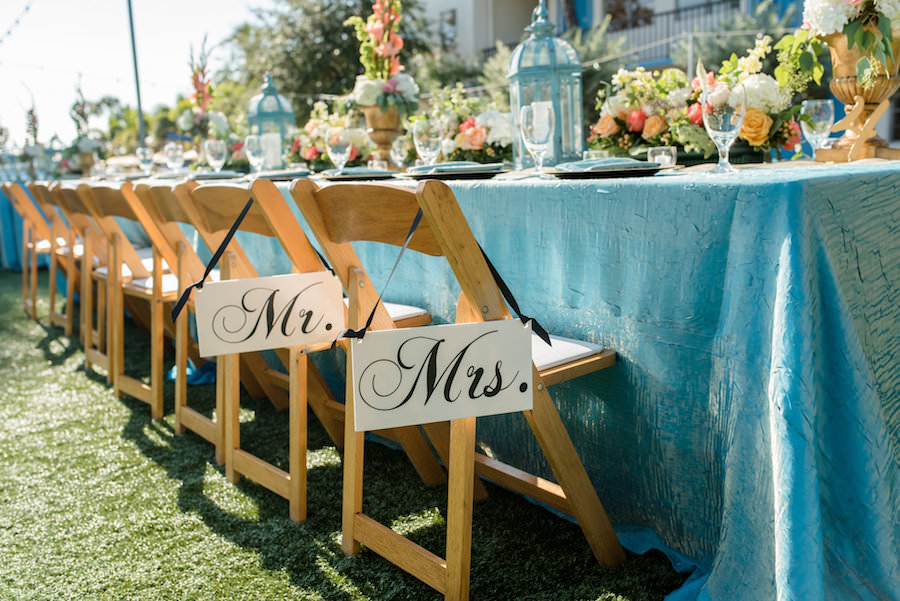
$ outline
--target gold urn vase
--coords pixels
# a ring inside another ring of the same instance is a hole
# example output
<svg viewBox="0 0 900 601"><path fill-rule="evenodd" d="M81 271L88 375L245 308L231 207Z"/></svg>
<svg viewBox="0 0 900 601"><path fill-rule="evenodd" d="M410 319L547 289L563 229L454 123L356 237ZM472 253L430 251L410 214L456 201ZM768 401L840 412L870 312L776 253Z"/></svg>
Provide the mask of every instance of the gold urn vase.
<svg viewBox="0 0 900 601"><path fill-rule="evenodd" d="M359 107L365 116L368 136L376 146L375 155L377 159L384 161L393 168L397 168L391 162L390 152L392 143L403 132L400 128L400 116L395 106L391 106L384 110L377 105Z"/></svg>
<svg viewBox="0 0 900 601"><path fill-rule="evenodd" d="M898 75L900 44L900 32L894 32L892 47L895 60L886 63L886 73L877 76L873 86L865 88L860 84L857 77L856 64L863 55L858 47L848 48L848 39L843 33L834 33L824 37L824 41L828 44L832 60L833 76L829 84L829 88L836 98L845 105L847 112L855 104L857 96L862 97L865 103L861 113L829 150L817 151L817 159L822 153L822 160L841 160L855 143L860 132L880 103L891 97L900 85ZM877 135L864 142L865 148L859 158L879 156L884 153L878 149L888 149L888 142ZM876 35L881 35L875 30Z"/></svg>

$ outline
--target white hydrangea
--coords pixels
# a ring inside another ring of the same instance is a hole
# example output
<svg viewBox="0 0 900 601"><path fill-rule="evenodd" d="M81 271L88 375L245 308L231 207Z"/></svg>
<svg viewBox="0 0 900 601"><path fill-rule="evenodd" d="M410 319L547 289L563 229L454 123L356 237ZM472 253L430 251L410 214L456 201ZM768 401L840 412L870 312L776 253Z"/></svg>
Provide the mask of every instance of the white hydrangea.
<svg viewBox="0 0 900 601"><path fill-rule="evenodd" d="M836 32L840 32L847 23L859 15L863 3L844 0L805 0L803 12L803 22L809 24L812 33L816 35L826 35Z"/></svg>
<svg viewBox="0 0 900 601"><path fill-rule="evenodd" d="M349 128L345 130L345 139L348 139L352 145L356 147L359 151L368 148L370 144L370 139L365 129L359 128Z"/></svg>
<svg viewBox="0 0 900 601"><path fill-rule="evenodd" d="M748 77L735 88L743 88L747 106L759 109L766 113L776 113L787 109L791 103L790 93L780 87L775 79L766 74L758 73Z"/></svg>
<svg viewBox="0 0 900 601"><path fill-rule="evenodd" d="M187 131L192 129L194 125L194 115L192 109L188 109L181 113L181 114L176 121L176 124L179 129L183 131Z"/></svg>
<svg viewBox="0 0 900 601"><path fill-rule="evenodd" d="M722 82L716 82L714 85L706 90L706 102L713 107L719 107L724 105L729 100L731 91L726 83Z"/></svg>
<svg viewBox="0 0 900 601"><path fill-rule="evenodd" d="M417 100L419 95L419 87L411 76L403 72L399 72L391 77L397 82L397 90L406 100L413 101Z"/></svg>
<svg viewBox="0 0 900 601"><path fill-rule="evenodd" d="M502 146L506 146L512 144L512 137L513 129L511 113L502 113L496 110L488 110L477 116L475 122L476 126L486 128L487 132L486 142L489 144L498 144Z"/></svg>
<svg viewBox="0 0 900 601"><path fill-rule="evenodd" d="M360 106L369 106L374 105L377 101L378 96L382 93L384 82L380 80L372 80L363 75L357 77L354 89L353 88L352 96Z"/></svg>
<svg viewBox="0 0 900 601"><path fill-rule="evenodd" d="M875 5L877 10L894 23L897 21L900 16L900 0L875 0Z"/></svg>
<svg viewBox="0 0 900 601"><path fill-rule="evenodd" d="M687 104L688 99L692 96L693 92L691 88L686 87L684 88L680 88L670 91L666 99L669 107L681 109Z"/></svg>
<svg viewBox="0 0 900 601"><path fill-rule="evenodd" d="M208 115L209 121L216 134L223 135L227 133L229 129L229 125L226 116L220 112L210 112Z"/></svg>
<svg viewBox="0 0 900 601"><path fill-rule="evenodd" d="M456 147L455 139L451 137L447 138L443 138L441 141L441 154L447 157L455 151Z"/></svg>

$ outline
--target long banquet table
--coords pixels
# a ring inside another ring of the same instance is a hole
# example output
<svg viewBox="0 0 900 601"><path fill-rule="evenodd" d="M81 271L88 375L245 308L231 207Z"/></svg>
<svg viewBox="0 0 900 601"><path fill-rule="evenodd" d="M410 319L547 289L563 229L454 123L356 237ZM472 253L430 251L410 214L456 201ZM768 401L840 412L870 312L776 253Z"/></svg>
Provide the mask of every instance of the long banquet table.
<svg viewBox="0 0 900 601"><path fill-rule="evenodd" d="M681 569L696 568L687 584L669 598L727 600L900 599L900 223L900 165L885 162L839 166L786 166L744 169L737 175L714 176L695 172L620 180L565 180L459 181L450 183L475 234L527 312L553 333L597 342L619 351L617 367L556 387L555 393L565 422L624 544L635 551L663 547ZM392 301L424 305L443 322L451 320L458 291L448 270L434 258L405 254L385 296ZM551 476L521 415L479 419L479 444L495 456ZM356 245L376 284L385 281L397 252L365 243ZM277 249L249 234L242 243L253 255L268 259L273 274L287 268Z"/></svg>
<svg viewBox="0 0 900 601"><path fill-rule="evenodd" d="M750 167L736 175L712 176L689 171L650 178L569 181L528 179L449 182L475 234L515 294L523 310L556 334L602 343L620 353L616 367L552 388L567 426L624 545L637 553L659 547L692 576L669 600L900 600L900 181L900 164L876 162L839 166ZM441 322L451 321L458 290L449 271L438 259L406 253L385 296L391 301L423 305ZM477 432L482 450L522 467L552 477L521 415L480 418ZM287 271L287 261L270 240L239 232L241 245L269 275ZM364 243L355 246L377 285L385 281L398 251ZM320 353L315 359L331 370L330 384L341 388L341 353Z"/></svg>

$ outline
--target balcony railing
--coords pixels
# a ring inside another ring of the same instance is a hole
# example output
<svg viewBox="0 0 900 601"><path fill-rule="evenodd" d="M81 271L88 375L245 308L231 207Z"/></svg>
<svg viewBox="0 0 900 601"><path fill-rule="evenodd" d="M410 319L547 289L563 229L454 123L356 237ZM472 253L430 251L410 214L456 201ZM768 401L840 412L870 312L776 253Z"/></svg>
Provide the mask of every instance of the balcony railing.
<svg viewBox="0 0 900 601"><path fill-rule="evenodd" d="M653 13L647 9L635 11L627 15L614 15L610 25L610 30L625 36L625 49L638 48L637 52L630 56L629 62L645 63L664 60L670 57L680 36L693 31L707 32L716 30L720 24L733 16L736 11L740 9L740 0L720 0L699 5L682 8L670 11Z"/></svg>

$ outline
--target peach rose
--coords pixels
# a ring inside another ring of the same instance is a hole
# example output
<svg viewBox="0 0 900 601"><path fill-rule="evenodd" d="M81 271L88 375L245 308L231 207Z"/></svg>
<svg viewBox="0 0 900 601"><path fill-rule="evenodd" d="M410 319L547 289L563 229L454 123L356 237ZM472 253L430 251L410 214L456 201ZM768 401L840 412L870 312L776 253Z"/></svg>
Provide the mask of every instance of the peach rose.
<svg viewBox="0 0 900 601"><path fill-rule="evenodd" d="M474 150L479 150L484 146L486 139L486 131L484 127L473 126L461 132L456 136L455 143L458 148Z"/></svg>
<svg viewBox="0 0 900 601"><path fill-rule="evenodd" d="M692 124L699 125L703 125L702 107L701 103L698 102L691 105L688 109L688 116L689 120Z"/></svg>
<svg viewBox="0 0 900 601"><path fill-rule="evenodd" d="M619 132L620 128L612 114L606 113L600 119L593 128L595 134L601 137L609 137L614 135Z"/></svg>
<svg viewBox="0 0 900 601"><path fill-rule="evenodd" d="M743 125L739 133L739 137L745 140L752 146L761 146L766 143L773 121L766 113L756 108L751 107L747 108Z"/></svg>
<svg viewBox="0 0 900 601"><path fill-rule="evenodd" d="M648 140L665 132L668 126L665 118L659 115L652 115L645 120L642 136L643 138Z"/></svg>

